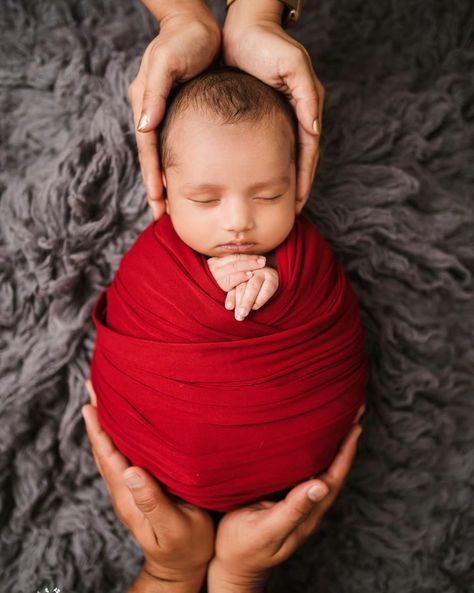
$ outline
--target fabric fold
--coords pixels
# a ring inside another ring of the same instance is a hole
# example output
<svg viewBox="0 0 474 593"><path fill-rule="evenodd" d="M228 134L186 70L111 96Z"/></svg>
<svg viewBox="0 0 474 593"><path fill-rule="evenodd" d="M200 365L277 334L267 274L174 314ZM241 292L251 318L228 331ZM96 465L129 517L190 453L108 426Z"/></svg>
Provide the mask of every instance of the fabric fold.
<svg viewBox="0 0 474 593"><path fill-rule="evenodd" d="M264 306L239 323L224 306L225 294L212 276L205 257L185 244L176 233L167 213L143 231L123 258L111 285L99 296L92 313L97 333L90 375L97 395L97 408L101 424L130 462L150 471L168 492L206 509L226 512L296 484L329 466L364 399L368 376L367 354L357 298L341 265L321 233L305 215L300 214L286 240L275 251L280 283L278 291Z"/></svg>

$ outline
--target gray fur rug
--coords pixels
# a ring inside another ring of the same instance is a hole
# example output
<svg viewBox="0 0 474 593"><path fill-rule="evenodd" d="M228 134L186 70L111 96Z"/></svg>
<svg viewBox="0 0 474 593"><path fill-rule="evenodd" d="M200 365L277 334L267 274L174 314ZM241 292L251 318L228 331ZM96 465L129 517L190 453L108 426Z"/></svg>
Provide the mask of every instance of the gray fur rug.
<svg viewBox="0 0 474 593"><path fill-rule="evenodd" d="M290 31L310 51L316 71L327 91L321 160L307 210L329 240L347 270L361 303L371 362L368 405L357 456L345 488L313 537L271 575L271 593L472 593L474 589L474 522L473 277L474 87L473 6L471 0L307 0L301 24ZM116 517L106 489L94 465L79 408L88 400L84 385L94 341L91 308L100 291L110 283L122 255L151 220L140 172L126 87L137 72L144 49L158 31L155 22L138 0L2 0L0 8L0 136L1 377L0 440L0 592L31 593L57 587L64 593L124 593L140 569L141 550ZM224 1L216 0L211 4L222 25Z"/></svg>

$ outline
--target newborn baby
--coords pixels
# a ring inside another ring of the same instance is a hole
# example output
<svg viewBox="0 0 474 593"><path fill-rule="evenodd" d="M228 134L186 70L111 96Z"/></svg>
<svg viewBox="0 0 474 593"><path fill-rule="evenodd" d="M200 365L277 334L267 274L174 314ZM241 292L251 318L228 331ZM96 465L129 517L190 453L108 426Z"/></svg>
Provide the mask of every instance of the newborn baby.
<svg viewBox="0 0 474 593"><path fill-rule="evenodd" d="M166 196L166 214L145 229L123 258L111 286L101 294L92 312L98 335L91 366L91 380L97 396L97 409L101 424L131 463L149 470L169 494L212 511L226 512L261 499L278 495L329 466L366 396L367 359L357 299L340 264L316 226L301 212L304 204L295 198L297 120L285 96L255 78L232 67L214 67L172 90L159 132L160 159ZM253 270L253 278L240 277L236 288L226 284L222 272L228 259L238 253L250 258L259 253L266 257L266 266ZM247 310L241 318L237 311L245 301Z"/></svg>

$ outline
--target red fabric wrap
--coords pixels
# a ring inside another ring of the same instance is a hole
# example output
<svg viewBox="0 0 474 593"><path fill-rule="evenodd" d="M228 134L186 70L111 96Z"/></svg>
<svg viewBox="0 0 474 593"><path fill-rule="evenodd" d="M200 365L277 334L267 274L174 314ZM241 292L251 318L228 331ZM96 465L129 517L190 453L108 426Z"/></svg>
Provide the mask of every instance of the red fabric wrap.
<svg viewBox="0 0 474 593"><path fill-rule="evenodd" d="M260 310L252 311L244 321L235 321L232 311L224 309L225 295L208 268L206 257L187 246L176 233L167 214L146 228L123 258L111 286L99 296L92 315L98 333L91 367L91 379L97 395L97 409L102 426L132 464L143 467L158 479L165 490L187 501L208 509L224 513L296 484L325 469L331 463L364 398L368 372L367 357L357 298L330 246L310 220L299 214L288 238L275 250L280 284L277 292Z"/></svg>

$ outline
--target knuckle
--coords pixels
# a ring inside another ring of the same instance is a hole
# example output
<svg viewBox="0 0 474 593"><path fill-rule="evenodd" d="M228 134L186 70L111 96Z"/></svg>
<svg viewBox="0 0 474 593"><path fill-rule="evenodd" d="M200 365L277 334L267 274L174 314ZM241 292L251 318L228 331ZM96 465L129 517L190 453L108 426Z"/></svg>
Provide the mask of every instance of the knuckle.
<svg viewBox="0 0 474 593"><path fill-rule="evenodd" d="M150 513L154 510L156 506L156 502L151 494L145 491L143 494L141 492L140 497L136 497L136 503L140 510L144 513Z"/></svg>

